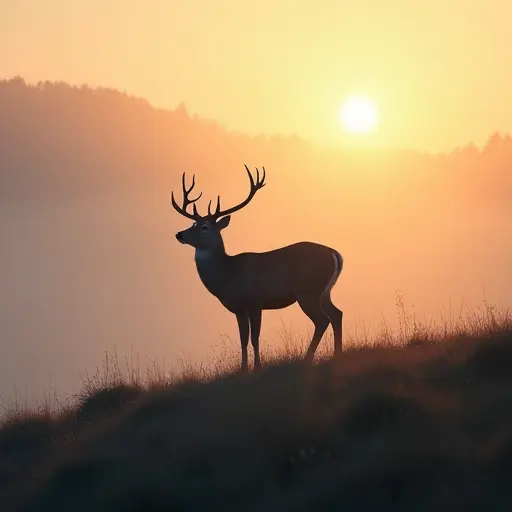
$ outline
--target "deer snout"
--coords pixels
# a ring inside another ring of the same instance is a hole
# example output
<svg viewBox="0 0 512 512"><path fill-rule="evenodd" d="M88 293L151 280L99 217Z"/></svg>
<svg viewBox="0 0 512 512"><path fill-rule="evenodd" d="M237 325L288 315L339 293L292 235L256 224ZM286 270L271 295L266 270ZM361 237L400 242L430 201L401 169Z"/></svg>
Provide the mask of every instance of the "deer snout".
<svg viewBox="0 0 512 512"><path fill-rule="evenodd" d="M185 238L183 234L183 232L179 232L176 234L176 238L180 243L184 244L186 243Z"/></svg>

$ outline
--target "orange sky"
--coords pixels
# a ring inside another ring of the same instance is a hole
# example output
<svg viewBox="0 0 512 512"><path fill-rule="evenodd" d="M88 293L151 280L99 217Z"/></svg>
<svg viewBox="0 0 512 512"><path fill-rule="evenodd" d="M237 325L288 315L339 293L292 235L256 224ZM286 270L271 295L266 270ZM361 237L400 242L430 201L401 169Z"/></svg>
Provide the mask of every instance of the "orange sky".
<svg viewBox="0 0 512 512"><path fill-rule="evenodd" d="M367 94L380 106L381 129L368 140L373 144L429 150L448 150L471 141L481 145L492 130L512 131L512 102L508 101L512 84L510 60L512 9L510 0L349 0L281 1L197 0L0 0L0 78L20 75L30 82L46 79L115 87L146 98L156 105L173 108L183 100L191 112L218 120L228 127L250 133L293 132L324 145L347 143L339 126L338 109L342 100L349 94Z"/></svg>

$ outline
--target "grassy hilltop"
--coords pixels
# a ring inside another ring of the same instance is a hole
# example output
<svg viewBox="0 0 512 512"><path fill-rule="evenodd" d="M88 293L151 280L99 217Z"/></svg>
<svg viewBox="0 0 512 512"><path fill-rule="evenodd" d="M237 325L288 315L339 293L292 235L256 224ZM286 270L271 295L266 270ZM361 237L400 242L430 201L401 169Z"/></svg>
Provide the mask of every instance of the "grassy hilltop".
<svg viewBox="0 0 512 512"><path fill-rule="evenodd" d="M242 510L316 510L511 510L512 500L512 322L509 314L497 315L492 309L481 318L450 331L415 329L403 343L376 343L372 346L347 349L339 360L323 360L309 367L290 357L268 364L261 373L242 375L227 368L205 380L189 372L170 383L156 371L148 381L114 372L102 378L90 378L76 404L51 415L44 411L10 410L0 429L0 510L55 511Z"/></svg>

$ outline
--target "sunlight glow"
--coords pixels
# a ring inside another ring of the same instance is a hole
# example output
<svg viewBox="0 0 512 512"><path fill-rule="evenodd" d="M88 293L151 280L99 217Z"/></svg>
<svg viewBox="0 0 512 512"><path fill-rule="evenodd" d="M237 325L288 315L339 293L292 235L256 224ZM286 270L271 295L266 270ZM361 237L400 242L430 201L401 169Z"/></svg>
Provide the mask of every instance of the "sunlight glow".
<svg viewBox="0 0 512 512"><path fill-rule="evenodd" d="M348 99L343 105L340 111L340 120L344 129L351 133L367 133L373 131L377 124L377 110L372 100L362 96L355 96Z"/></svg>

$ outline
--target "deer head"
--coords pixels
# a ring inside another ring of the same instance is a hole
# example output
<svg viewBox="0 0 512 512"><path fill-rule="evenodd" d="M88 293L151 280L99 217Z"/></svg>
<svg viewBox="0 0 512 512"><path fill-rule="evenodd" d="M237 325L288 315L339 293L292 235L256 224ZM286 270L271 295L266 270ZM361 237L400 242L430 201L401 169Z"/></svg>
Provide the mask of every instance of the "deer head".
<svg viewBox="0 0 512 512"><path fill-rule="evenodd" d="M246 206L253 198L258 190L265 186L265 168L263 167L262 177L256 167L256 182L246 164L245 166L250 182L250 191L246 199L234 207L225 210L221 210L221 206L220 195L217 199L217 204L214 212L211 211L211 200L208 205L208 214L203 216L198 213L196 203L202 195L202 192L194 199L190 199L190 195L195 185L195 175L193 175L191 187L187 188L185 178L185 172L182 176L183 204L181 207L176 203L173 192L171 192L171 202L175 210L183 216L194 221L193 225L189 228L176 234L177 240L183 244L188 244L200 250L224 250L221 231L229 225L230 221L230 215ZM188 206L192 204L192 213L187 211Z"/></svg>

